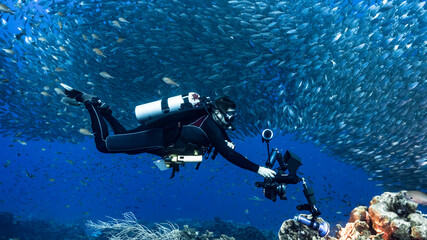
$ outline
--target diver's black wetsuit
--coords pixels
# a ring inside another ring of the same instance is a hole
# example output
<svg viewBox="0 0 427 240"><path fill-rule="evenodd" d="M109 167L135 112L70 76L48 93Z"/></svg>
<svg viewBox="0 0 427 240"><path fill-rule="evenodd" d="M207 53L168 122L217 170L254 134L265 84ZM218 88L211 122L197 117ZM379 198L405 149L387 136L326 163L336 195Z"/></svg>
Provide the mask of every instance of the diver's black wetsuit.
<svg viewBox="0 0 427 240"><path fill-rule="evenodd" d="M175 151L182 151L190 144L207 147L212 146L226 159L232 163L240 167L254 172L258 172L259 166L246 158L228 146L225 140L232 142L225 131L217 125L210 115L206 114L182 121L178 125L159 128L148 128L144 124L132 130L127 130L113 117L111 113L102 112L89 101L85 105L90 114L95 141L97 149L104 153L125 153L130 154L149 153L162 156L171 149ZM113 129L115 135L109 136L108 131L108 127L105 120L107 120Z"/></svg>

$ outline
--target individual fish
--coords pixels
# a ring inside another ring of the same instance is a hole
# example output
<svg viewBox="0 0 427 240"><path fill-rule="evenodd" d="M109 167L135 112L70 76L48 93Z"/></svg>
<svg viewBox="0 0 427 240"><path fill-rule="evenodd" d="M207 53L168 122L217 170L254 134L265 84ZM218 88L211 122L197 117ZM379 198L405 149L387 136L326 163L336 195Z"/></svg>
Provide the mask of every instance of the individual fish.
<svg viewBox="0 0 427 240"><path fill-rule="evenodd" d="M80 128L79 131L80 133L86 136L93 136L93 135L89 130L84 128Z"/></svg>
<svg viewBox="0 0 427 240"><path fill-rule="evenodd" d="M94 48L92 49L94 53L95 52L97 55L101 56L106 57L102 51L102 50L98 48Z"/></svg>
<svg viewBox="0 0 427 240"><path fill-rule="evenodd" d="M119 17L118 20L123 23L129 23L129 21L128 21L124 18L123 17Z"/></svg>
<svg viewBox="0 0 427 240"><path fill-rule="evenodd" d="M427 194L420 191L407 191L403 193L405 194L404 195L407 199L419 204L423 205L427 205Z"/></svg>
<svg viewBox="0 0 427 240"><path fill-rule="evenodd" d="M47 42L47 39L44 37L39 37L38 40L42 42Z"/></svg>
<svg viewBox="0 0 427 240"><path fill-rule="evenodd" d="M169 85L171 85L179 87L179 85L174 81L170 78L168 77L164 77L162 78L163 82L164 82Z"/></svg>
<svg viewBox="0 0 427 240"><path fill-rule="evenodd" d="M59 95L64 95L65 97L65 94L63 90L59 88L54 88L54 91Z"/></svg>
<svg viewBox="0 0 427 240"><path fill-rule="evenodd" d="M113 77L108 73L104 71L99 73L103 78L109 79L113 79L115 77Z"/></svg>
<svg viewBox="0 0 427 240"><path fill-rule="evenodd" d="M99 36L97 34L93 33L91 35L93 39L98 40L100 40Z"/></svg>
<svg viewBox="0 0 427 240"><path fill-rule="evenodd" d="M337 33L333 40L331 41L334 42L340 39L342 35L341 33Z"/></svg>
<svg viewBox="0 0 427 240"><path fill-rule="evenodd" d="M13 11L7 6L3 4L0 4L0 12L8 13L14 15Z"/></svg>
<svg viewBox="0 0 427 240"><path fill-rule="evenodd" d="M60 102L66 105L79 106L82 104L74 99L67 97L63 97Z"/></svg>
<svg viewBox="0 0 427 240"><path fill-rule="evenodd" d="M8 54L13 55L15 52L11 49L1 49Z"/></svg>
<svg viewBox="0 0 427 240"><path fill-rule="evenodd" d="M255 196L253 196L249 198L248 199L248 200L257 201L265 201L265 199L262 199L257 196L253 195Z"/></svg>
<svg viewBox="0 0 427 240"><path fill-rule="evenodd" d="M14 6L20 9L22 9L23 8L20 2L17 2L17 4L16 2Z"/></svg>
<svg viewBox="0 0 427 240"><path fill-rule="evenodd" d="M120 23L116 20L114 20L113 22L112 20L112 25L118 28L122 28L121 27Z"/></svg>

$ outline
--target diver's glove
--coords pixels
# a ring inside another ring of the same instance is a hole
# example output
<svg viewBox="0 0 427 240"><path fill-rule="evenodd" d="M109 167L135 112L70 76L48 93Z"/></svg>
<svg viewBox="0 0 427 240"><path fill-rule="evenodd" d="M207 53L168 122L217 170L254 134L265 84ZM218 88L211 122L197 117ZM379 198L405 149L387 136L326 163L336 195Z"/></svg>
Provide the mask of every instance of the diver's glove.
<svg viewBox="0 0 427 240"><path fill-rule="evenodd" d="M260 166L258 171L257 173L263 177L266 178L274 178L276 174L276 172L268 168L267 168Z"/></svg>

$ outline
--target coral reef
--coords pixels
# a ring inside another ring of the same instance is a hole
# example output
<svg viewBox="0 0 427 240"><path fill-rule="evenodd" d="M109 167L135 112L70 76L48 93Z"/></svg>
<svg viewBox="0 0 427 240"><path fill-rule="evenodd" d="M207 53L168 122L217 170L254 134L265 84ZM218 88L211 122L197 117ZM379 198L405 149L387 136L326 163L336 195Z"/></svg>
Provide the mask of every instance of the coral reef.
<svg viewBox="0 0 427 240"><path fill-rule="evenodd" d="M85 224L63 225L57 224L53 221L38 220L32 219L33 220L18 221L12 213L0 213L0 240L9 240L13 239L20 240L117 240L143 240L155 239L170 240L246 240L250 239L263 240L276 240L277 236L271 231L262 231L246 224L238 224L231 221L224 221L217 217L212 221L198 221L193 219L179 220L175 223L158 224L150 223L146 225L141 224L132 213L128 213L124 214L124 219L116 219L112 218L107 222L99 221L95 223L90 221ZM92 231L87 232L88 226ZM183 227L178 228L178 224Z"/></svg>
<svg viewBox="0 0 427 240"><path fill-rule="evenodd" d="M219 236L222 234L235 238L235 240L246 240L251 239L264 240L277 239L277 236L272 232L262 231L250 225L246 224L240 224L230 221L225 221L218 217L217 217L212 221L208 221L200 222L198 226L194 225L194 220L191 225L195 227L201 231L212 231L215 235Z"/></svg>
<svg viewBox="0 0 427 240"><path fill-rule="evenodd" d="M52 221L35 220L17 221L11 213L0 213L0 240L21 239L42 240L109 240L113 239L134 240L146 239L179 240L270 240L277 239L277 235L271 232L260 230L246 224L238 224L231 221L224 221L217 217L212 221L198 221L193 219L183 220L178 220L174 223L156 224L149 228L139 223L132 213L124 213L124 219L113 219L108 222L99 221L95 223L90 221L86 225L93 229L95 234L88 236L85 228L82 224L72 225L59 225ZM322 238L317 232L293 219L285 221L282 225L278 234L279 240L365 240L369 239L378 240L427 240L427 220L423 214L417 210L418 204L408 199L405 195L405 191L396 193L386 192L379 196L375 196L370 202L370 206L361 206L354 208L350 215L349 221L345 227L336 225L336 233ZM325 222L321 217L315 220L319 223ZM309 219L309 215L301 215Z"/></svg>
<svg viewBox="0 0 427 240"><path fill-rule="evenodd" d="M156 228L150 229L143 225L139 224L136 218L133 213L129 212L124 214L123 213L124 219L119 219L111 218L111 221L107 222L101 221L96 222L88 221L87 226L95 232L101 233L96 239L134 240L133 239L155 240L159 239L168 240L180 240L181 232L177 227L177 226L171 223L163 224L156 224Z"/></svg>
<svg viewBox="0 0 427 240"><path fill-rule="evenodd" d="M124 219L117 219L111 218L112 220L108 222L99 221L95 223L91 221L87 222L87 226L97 233L96 240L119 240L117 239L126 240L134 239L143 240L157 239L168 240L246 240L250 239L263 240L267 240L278 239L273 235L268 235L253 227L245 225L222 221L220 218L215 218L215 221L207 221L199 222L192 220L178 220L177 222L183 225L183 229L178 229L178 225L170 223L164 224L157 224L150 228L139 223L132 213L124 213ZM190 224L196 227L190 229L189 224Z"/></svg>
<svg viewBox="0 0 427 240"><path fill-rule="evenodd" d="M6 212L0 212L0 240L4 240L17 239L25 240L29 239L34 240L88 240L90 239L86 234L84 225L63 225L57 224L53 221L35 220L20 221L16 220L13 214Z"/></svg>
<svg viewBox="0 0 427 240"><path fill-rule="evenodd" d="M405 190L397 193L386 192L379 196L375 196L371 201L369 207L363 206L356 207L351 213L349 221L343 229L340 225L337 225L338 232L335 237L330 237L321 238L316 231L311 230L306 226L299 223L293 220L288 220L284 222L278 234L280 240L308 239L313 240L318 239L333 240L337 239L342 240L364 240L368 239L381 240L427 240L427 219L423 216L421 212L417 211L418 204L405 198ZM318 219L318 223L324 220Z"/></svg>
<svg viewBox="0 0 427 240"><path fill-rule="evenodd" d="M308 227L305 225L300 223L293 219L291 219L284 222L281 227L278 234L280 240L293 240L302 239L300 240L307 239L324 239L328 240L334 238L327 236L323 238L320 238L318 233L317 232L312 230ZM321 223L325 221L320 217L316 219L316 222ZM303 217L310 219L309 215L302 214Z"/></svg>
<svg viewBox="0 0 427 240"><path fill-rule="evenodd" d="M219 238L215 238L215 237L214 233L207 230L206 229L205 233L199 233L201 232L194 230L196 229L189 228L189 226L188 225L184 225L184 229L180 231L180 240L235 240L235 238L226 236L227 235L221 234L221 236Z"/></svg>

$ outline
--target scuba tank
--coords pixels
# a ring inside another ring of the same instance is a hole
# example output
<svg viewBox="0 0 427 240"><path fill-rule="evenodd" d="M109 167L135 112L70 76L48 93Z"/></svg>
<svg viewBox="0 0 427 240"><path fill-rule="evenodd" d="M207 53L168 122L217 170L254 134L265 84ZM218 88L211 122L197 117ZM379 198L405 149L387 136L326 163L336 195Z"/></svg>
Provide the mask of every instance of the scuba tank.
<svg viewBox="0 0 427 240"><path fill-rule="evenodd" d="M194 92L191 92L186 95L180 95L144 104L135 107L135 113L136 117L139 122L144 122L153 118L160 117L165 114L171 113L185 109L190 109L199 106L201 103L200 99L200 95Z"/></svg>

